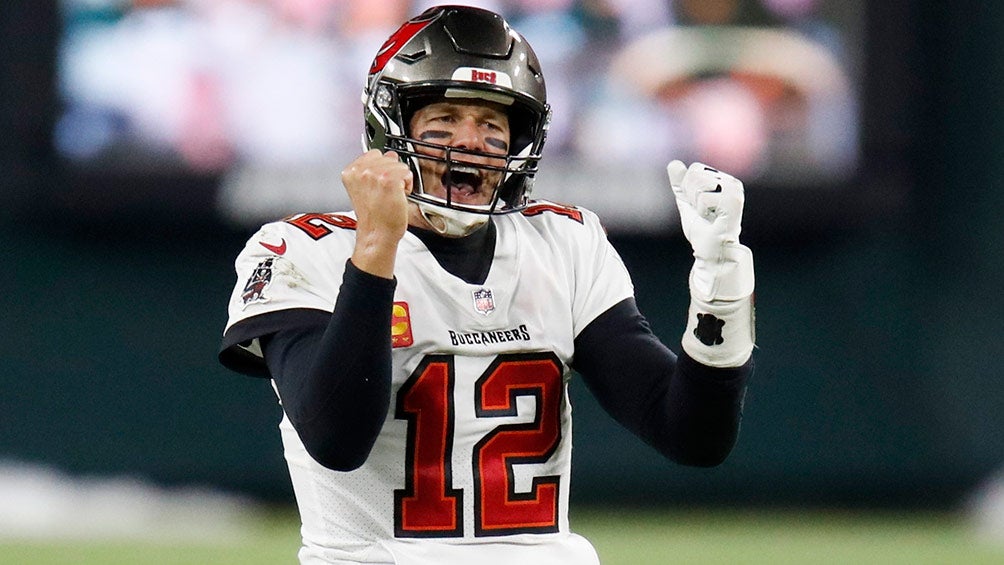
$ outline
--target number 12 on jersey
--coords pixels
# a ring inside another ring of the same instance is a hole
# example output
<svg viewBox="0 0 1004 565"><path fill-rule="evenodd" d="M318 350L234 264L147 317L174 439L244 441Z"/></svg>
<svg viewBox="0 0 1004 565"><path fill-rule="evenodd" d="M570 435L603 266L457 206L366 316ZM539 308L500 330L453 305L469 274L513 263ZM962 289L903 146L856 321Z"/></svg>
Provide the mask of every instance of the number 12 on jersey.
<svg viewBox="0 0 1004 565"><path fill-rule="evenodd" d="M517 415L516 398L523 396L535 397L536 411L531 422L499 425L487 433L473 448L472 459L475 537L527 533L548 533L558 531L559 475L533 477L530 492L516 492L514 465L546 462L553 455L561 440L561 409L564 391L560 361L552 352L499 355L476 382L474 404L476 418L512 417ZM406 485L394 493L395 537L455 537L463 535L463 490L453 488L452 454L455 420L454 394L455 372L453 356L434 355L424 358L397 394L395 418L407 421Z"/></svg>

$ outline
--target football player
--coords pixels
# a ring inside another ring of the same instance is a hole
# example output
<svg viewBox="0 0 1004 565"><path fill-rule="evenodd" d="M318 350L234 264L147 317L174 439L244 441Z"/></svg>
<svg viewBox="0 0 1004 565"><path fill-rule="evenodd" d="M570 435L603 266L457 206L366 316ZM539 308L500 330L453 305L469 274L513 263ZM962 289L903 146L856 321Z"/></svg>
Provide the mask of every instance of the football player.
<svg viewBox="0 0 1004 565"><path fill-rule="evenodd" d="M599 559L589 542L570 531L568 520L572 431L567 384L579 374L607 412L665 456L684 465L712 466L724 461L736 441L753 349L753 265L750 250L738 242L744 190L737 179L702 164L669 163L668 176L695 259L690 275L691 307L678 355L659 341L636 306L630 277L595 215L586 209L530 198L550 115L542 71L530 45L497 14L473 7L434 7L404 24L381 48L371 66L364 94L366 151L344 170L341 178L354 210L336 213L301 213L262 227L236 259L237 276L220 355L221 363L243 373L271 378L284 413L279 427L302 522L301 563L376 563L404 565L595 564Z"/></svg>

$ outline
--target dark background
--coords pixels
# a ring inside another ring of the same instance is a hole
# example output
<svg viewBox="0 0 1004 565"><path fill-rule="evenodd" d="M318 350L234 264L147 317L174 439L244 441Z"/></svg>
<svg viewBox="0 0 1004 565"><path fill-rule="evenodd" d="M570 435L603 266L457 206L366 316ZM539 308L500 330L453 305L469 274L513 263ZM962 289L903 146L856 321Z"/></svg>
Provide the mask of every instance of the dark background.
<svg viewBox="0 0 1004 565"><path fill-rule="evenodd" d="M862 170L852 185L806 197L749 186L744 238L757 256L758 353L739 444L729 461L714 470L695 470L672 465L615 426L577 383L572 391L576 411L574 496L585 501L950 507L1004 462L1004 389L1001 385L1001 228L1004 119L1004 6L991 2L915 3L868 3ZM84 175L65 167L52 150L51 131L59 107L55 91L56 5L51 1L0 2L0 234L5 276L1 280L0 458L47 464L79 475L135 475L166 484L210 484L278 501L292 500L276 427L280 413L267 382L239 377L218 366L215 357L234 277L231 263L249 233L216 220L210 204L216 178L155 173L142 178ZM632 237L611 236L635 277L639 304L665 342L677 345L686 307L687 243L679 236ZM112 205L135 194L135 202L124 212Z"/></svg>

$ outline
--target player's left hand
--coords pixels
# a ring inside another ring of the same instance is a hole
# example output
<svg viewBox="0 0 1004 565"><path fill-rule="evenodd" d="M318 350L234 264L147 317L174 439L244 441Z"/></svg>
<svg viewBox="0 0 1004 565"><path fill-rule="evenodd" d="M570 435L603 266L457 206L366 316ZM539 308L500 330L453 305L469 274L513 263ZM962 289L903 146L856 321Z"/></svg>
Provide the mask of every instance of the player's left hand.
<svg viewBox="0 0 1004 565"><path fill-rule="evenodd" d="M693 163L688 167L675 159L666 167L676 201L684 234L692 246L695 258L689 280L691 299L687 326L680 344L691 358L705 365L716 367L736 367L746 362L752 353L755 337L753 304L754 276L752 252L739 242L742 215L745 198L743 186L738 179L701 163Z"/></svg>
<svg viewBox="0 0 1004 565"><path fill-rule="evenodd" d="M738 243L745 196L742 182L734 177L698 162L691 164L689 168L682 161L674 160L666 167L675 196L683 230L697 257L709 260L718 260L723 244Z"/></svg>
<svg viewBox="0 0 1004 565"><path fill-rule="evenodd" d="M739 243L739 239L745 196L742 182L732 176L697 161L688 167L678 159L668 163L667 171L679 211L682 229L694 252L695 264L691 274L691 291L701 300L734 299L752 294L753 288L752 258L749 249Z"/></svg>

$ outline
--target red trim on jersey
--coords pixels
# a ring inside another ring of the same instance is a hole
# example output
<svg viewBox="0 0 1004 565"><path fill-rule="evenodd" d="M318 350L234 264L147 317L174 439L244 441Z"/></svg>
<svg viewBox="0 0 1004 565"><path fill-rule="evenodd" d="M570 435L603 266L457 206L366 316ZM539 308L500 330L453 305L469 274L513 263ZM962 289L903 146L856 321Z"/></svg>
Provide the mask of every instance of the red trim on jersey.
<svg viewBox="0 0 1004 565"><path fill-rule="evenodd" d="M522 211L522 214L527 217L539 215L546 212L550 212L570 218L580 223L584 223L582 212L574 206L555 203L551 202L540 201L530 205Z"/></svg>

